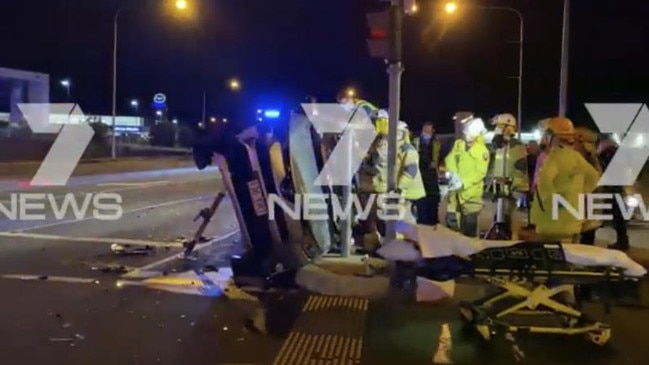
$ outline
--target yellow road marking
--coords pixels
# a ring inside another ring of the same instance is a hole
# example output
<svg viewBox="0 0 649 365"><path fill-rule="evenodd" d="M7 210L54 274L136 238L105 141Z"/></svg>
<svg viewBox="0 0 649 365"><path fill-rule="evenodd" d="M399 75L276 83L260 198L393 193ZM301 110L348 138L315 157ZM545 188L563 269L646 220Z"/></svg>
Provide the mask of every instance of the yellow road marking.
<svg viewBox="0 0 649 365"><path fill-rule="evenodd" d="M296 327L307 315L316 320L312 329L294 328L291 332L274 360L273 365L302 365L355 364L361 361L362 355L363 334L365 322L370 300L357 298L311 295L306 301L296 322ZM345 315L354 315L359 316L358 321L355 316L352 326L361 334L356 336L340 333L320 333L323 328L318 328L317 320L327 321L326 315L334 315L338 313L313 313L317 312L324 312L344 309Z"/></svg>

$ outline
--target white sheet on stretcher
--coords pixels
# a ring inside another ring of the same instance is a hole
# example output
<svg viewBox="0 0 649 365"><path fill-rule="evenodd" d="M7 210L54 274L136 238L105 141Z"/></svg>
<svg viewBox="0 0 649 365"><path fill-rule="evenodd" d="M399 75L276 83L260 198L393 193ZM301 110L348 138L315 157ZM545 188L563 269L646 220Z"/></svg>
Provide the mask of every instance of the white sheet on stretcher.
<svg viewBox="0 0 649 365"><path fill-rule="evenodd" d="M386 244L377 252L387 260L415 261L421 258L430 258L450 256L467 257L488 248L510 246L521 241L489 241L469 238L440 225L436 226L414 225L400 221L397 225L397 232L402 234L419 244L420 251L416 250L411 243L398 240ZM581 266L611 266L625 269L625 274L634 277L644 276L647 272L645 268L631 259L623 252L594 246L575 244L562 244L568 262Z"/></svg>

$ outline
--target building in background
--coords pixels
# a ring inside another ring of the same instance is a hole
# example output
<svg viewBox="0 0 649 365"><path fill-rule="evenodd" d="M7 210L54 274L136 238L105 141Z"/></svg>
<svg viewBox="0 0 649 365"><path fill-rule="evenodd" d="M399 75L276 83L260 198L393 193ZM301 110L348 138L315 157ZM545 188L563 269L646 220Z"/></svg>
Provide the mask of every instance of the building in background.
<svg viewBox="0 0 649 365"><path fill-rule="evenodd" d="M50 77L46 74L21 70L5 68L0 68L0 110L8 111L9 116L4 118L11 124L17 124L22 120L22 115L17 106L20 103L49 103L49 97Z"/></svg>

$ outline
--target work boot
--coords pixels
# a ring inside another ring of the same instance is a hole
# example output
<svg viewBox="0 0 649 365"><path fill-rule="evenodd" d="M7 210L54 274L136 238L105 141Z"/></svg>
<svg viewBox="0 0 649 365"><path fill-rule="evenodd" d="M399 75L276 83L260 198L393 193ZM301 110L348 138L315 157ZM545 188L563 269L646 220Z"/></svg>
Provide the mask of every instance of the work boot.
<svg viewBox="0 0 649 365"><path fill-rule="evenodd" d="M476 238L478 235L478 214L477 213L473 214L467 214L463 215L462 219L461 228L462 234L468 237Z"/></svg>
<svg viewBox="0 0 649 365"><path fill-rule="evenodd" d="M380 234L377 231L372 233L364 234L363 237L363 244L364 252L371 255L376 253L376 251L380 248L381 240Z"/></svg>

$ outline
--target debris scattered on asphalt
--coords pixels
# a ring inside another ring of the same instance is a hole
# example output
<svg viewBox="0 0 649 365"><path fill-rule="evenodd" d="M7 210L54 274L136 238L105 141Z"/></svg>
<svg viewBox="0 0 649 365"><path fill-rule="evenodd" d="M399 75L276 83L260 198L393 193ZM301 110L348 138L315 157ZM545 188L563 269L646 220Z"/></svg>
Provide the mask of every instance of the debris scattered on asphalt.
<svg viewBox="0 0 649 365"><path fill-rule="evenodd" d="M207 265L203 267L202 271L205 272L217 272L219 271L218 267L217 267L213 265Z"/></svg>
<svg viewBox="0 0 649 365"><path fill-rule="evenodd" d="M129 245L113 244L111 246L111 251L118 255L147 255L153 252L153 247L149 246L139 247L133 247Z"/></svg>
<svg viewBox="0 0 649 365"><path fill-rule="evenodd" d="M63 328L67 328L71 327L71 323L64 323L62 326Z"/></svg>
<svg viewBox="0 0 649 365"><path fill-rule="evenodd" d="M103 273L114 273L123 274L128 272L129 271L125 266L121 265L107 265L103 266L97 266L90 268L94 271L99 271Z"/></svg>
<svg viewBox="0 0 649 365"><path fill-rule="evenodd" d="M48 278L48 276L46 275L41 275L43 276L39 276L38 279L41 280L47 280Z"/></svg>
<svg viewBox="0 0 649 365"><path fill-rule="evenodd" d="M50 337L49 340L52 342L71 342L75 340L72 338L54 338Z"/></svg>

